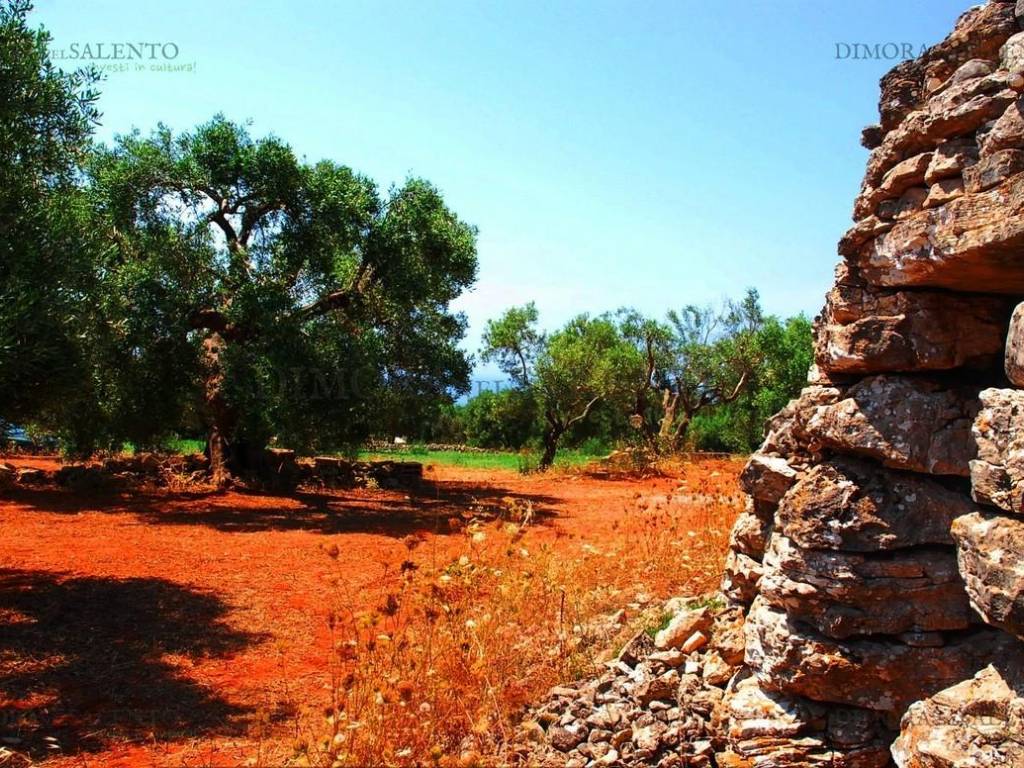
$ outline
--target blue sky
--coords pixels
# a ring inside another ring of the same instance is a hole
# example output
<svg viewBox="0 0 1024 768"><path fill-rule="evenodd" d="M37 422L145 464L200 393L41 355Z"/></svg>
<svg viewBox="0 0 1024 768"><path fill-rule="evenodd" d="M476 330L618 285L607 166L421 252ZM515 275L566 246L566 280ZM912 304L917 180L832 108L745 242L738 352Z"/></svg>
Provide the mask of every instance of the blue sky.
<svg viewBox="0 0 1024 768"><path fill-rule="evenodd" d="M715 302L756 285L768 312L816 314L830 283L837 239L846 229L867 153L859 145L859 129L876 120L877 80L895 61L838 58L837 43L909 43L916 48L942 40L968 3L961 0L781 0L639 2L507 0L503 2L311 2L276 0L127 4L120 0L37 0L36 19L51 31L56 50L89 43L156 42L177 46L176 64L194 64L194 72L115 72L102 84L103 140L136 126L147 131L159 121L184 130L221 111L234 120L253 119L253 133L276 133L308 159L333 158L375 178L384 187L416 174L434 182L461 217L479 227L480 278L477 287L457 303L472 321L467 348L474 351L484 322L510 304L536 299L545 326L554 327L576 313L632 305L655 315L684 304Z"/></svg>

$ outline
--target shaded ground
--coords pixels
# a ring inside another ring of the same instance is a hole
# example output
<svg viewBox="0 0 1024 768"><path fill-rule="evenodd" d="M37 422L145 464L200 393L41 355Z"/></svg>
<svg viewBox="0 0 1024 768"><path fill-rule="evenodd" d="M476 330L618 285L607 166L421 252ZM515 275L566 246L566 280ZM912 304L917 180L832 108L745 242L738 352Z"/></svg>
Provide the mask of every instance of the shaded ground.
<svg viewBox="0 0 1024 768"><path fill-rule="evenodd" d="M640 481L597 479L576 474L525 477L513 472L440 467L428 471L427 482L418 492L352 491L283 497L235 492L208 495L156 491L80 498L60 489L20 490L0 502L0 739L0 743L52 766L237 765L257 754L266 766L278 764L290 755L296 712L324 702L330 642L326 611L340 599L354 609L368 607L382 583L397 576L410 534L422 542L418 551L440 559L451 556L462 542L454 533L472 516L488 517L529 505L538 524L527 536L559 545L580 536L593 540L612 534L639 497L662 498L680 486L674 477ZM738 472L738 462L716 462L713 471ZM48 459L14 459L24 466L47 466ZM324 553L336 545L336 561Z"/></svg>

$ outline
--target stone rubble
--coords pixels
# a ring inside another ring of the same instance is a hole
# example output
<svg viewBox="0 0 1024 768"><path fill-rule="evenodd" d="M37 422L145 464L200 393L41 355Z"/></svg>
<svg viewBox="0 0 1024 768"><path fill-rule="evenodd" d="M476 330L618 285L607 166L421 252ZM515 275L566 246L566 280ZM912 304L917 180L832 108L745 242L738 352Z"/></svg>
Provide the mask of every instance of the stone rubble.
<svg viewBox="0 0 1024 768"><path fill-rule="evenodd" d="M625 646L616 659L608 663L606 673L573 687L556 686L546 700L528 712L520 725L513 748L514 762L535 766L641 766L710 768L716 764L715 755L726 750L726 739L721 729L727 692L743 661L743 612L712 596L699 601L704 606L683 609L653 638L643 632Z"/></svg>

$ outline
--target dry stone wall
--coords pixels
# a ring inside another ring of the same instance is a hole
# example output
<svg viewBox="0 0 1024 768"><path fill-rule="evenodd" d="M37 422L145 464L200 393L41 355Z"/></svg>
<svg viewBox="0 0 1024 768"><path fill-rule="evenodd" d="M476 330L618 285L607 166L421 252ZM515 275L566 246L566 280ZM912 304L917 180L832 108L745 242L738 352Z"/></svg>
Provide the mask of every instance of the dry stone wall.
<svg viewBox="0 0 1024 768"><path fill-rule="evenodd" d="M948 39L890 72L881 82L880 123L864 130L862 142L871 151L863 184L854 206L854 225L838 244L841 261L815 330L815 361L806 390L776 417L741 478L751 501L734 528L722 591L745 611L745 665L726 686L720 709L728 744L719 765L881 767L895 762L902 768L1024 766L1024 387L1024 306L1024 257L1024 1L991 0L965 13Z"/></svg>
<svg viewBox="0 0 1024 768"><path fill-rule="evenodd" d="M684 609L652 640L641 634L595 679L554 691L523 720L512 762L546 766L656 766L660 768L906 768L1024 768L1024 0L992 0L965 13L948 39L883 78L879 123L864 130L861 141L871 151L862 188L854 204L854 226L841 238L836 279L816 324L815 359L806 389L770 421L765 440L740 477L749 502L733 528L722 586L726 607Z"/></svg>

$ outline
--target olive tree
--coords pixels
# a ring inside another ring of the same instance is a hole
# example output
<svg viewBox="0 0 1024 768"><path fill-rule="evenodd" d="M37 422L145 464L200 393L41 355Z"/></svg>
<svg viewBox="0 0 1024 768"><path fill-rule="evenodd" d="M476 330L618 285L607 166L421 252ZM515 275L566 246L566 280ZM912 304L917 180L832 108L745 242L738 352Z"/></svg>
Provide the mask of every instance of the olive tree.
<svg viewBox="0 0 1024 768"><path fill-rule="evenodd" d="M261 448L272 435L302 447L357 440L372 429L375 415L419 400L444 397L468 388L469 362L456 345L465 332L465 318L449 310L449 303L476 280L476 230L459 219L429 182L414 178L382 195L371 180L334 161L301 162L287 144L274 136L253 139L246 127L218 116L192 131L176 134L162 125L150 137L134 132L97 151L89 167L89 189L106 244L100 301L107 323L118 328L118 337L106 345L108 366L117 366L132 381L124 409L155 412L137 405L156 398L165 405L155 413L174 420L193 402L207 429L211 468L218 481L244 461L245 447Z"/></svg>
<svg viewBox="0 0 1024 768"><path fill-rule="evenodd" d="M567 432L590 417L600 402L617 403L629 395L631 381L635 380L637 357L624 339L614 318L608 315L593 317L582 313L553 334L543 334L537 330L538 315L533 304L512 308L499 318L488 323L483 338L482 359L495 361L520 387L533 391L543 423L542 433L543 449L539 464L542 469L549 468L554 462L559 444Z"/></svg>
<svg viewBox="0 0 1024 768"><path fill-rule="evenodd" d="M650 319L633 310L620 310L619 316L623 333L640 359L639 374L633 381L633 419L649 447L664 453L681 450L694 418L703 411L732 403L751 388L763 356L756 337L764 321L757 292L750 289L742 301L725 303L722 307L688 305L680 311L668 311L665 323Z"/></svg>

